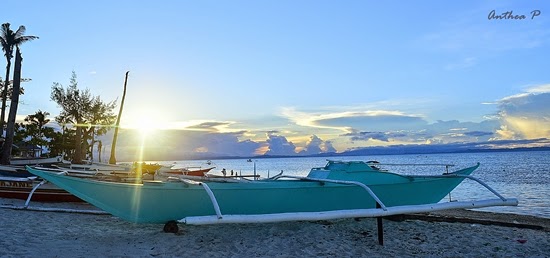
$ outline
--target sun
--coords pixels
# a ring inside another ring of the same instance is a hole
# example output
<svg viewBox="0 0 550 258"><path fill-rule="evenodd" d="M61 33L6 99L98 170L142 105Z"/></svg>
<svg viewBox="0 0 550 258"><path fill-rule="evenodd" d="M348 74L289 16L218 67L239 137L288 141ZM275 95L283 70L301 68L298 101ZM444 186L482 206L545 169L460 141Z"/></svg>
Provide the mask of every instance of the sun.
<svg viewBox="0 0 550 258"><path fill-rule="evenodd" d="M153 124L146 122L145 122L137 128L142 136L147 136L152 134L159 129Z"/></svg>
<svg viewBox="0 0 550 258"><path fill-rule="evenodd" d="M122 115L123 122L121 122L121 127L129 129L133 129L139 131L142 136L146 136L150 135L159 130L168 128L168 124L166 117L160 112L156 112L150 109L144 109L140 110L136 110L128 114Z"/></svg>

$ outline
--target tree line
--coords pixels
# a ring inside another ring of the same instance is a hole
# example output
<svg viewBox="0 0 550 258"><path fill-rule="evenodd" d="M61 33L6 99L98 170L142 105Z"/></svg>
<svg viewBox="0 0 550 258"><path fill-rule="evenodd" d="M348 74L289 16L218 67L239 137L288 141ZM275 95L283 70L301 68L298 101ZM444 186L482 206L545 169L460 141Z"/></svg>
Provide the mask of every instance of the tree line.
<svg viewBox="0 0 550 258"><path fill-rule="evenodd" d="M52 84L50 100L55 101L62 111L55 117L55 121L61 127L56 130L50 126L49 112L38 110L35 114L29 115L20 124L15 121L20 95L24 93L20 83L29 79L21 79L21 70L22 60L20 46L24 43L39 38L35 36L24 35L26 30L24 26L20 26L17 31L11 30L9 23L3 23L0 30L0 40L6 61L6 71L4 81L0 78L2 106L0 116L0 125L2 140L1 144L0 159L0 164L9 164L10 157L20 154L18 149L13 146L37 146L40 155L44 155L41 149L47 149L49 157L61 155L74 163L79 163L87 159L94 160L94 148L96 144L100 154L98 158L101 162L102 141L96 140L98 136L106 134L114 125L116 117L113 112L115 106L115 101L105 102L98 96L94 96L87 88L83 90L79 89L76 74L73 70L68 87L56 82ZM13 80L10 80L11 64L14 49L16 52L13 76ZM7 120L4 118L8 100L10 109Z"/></svg>

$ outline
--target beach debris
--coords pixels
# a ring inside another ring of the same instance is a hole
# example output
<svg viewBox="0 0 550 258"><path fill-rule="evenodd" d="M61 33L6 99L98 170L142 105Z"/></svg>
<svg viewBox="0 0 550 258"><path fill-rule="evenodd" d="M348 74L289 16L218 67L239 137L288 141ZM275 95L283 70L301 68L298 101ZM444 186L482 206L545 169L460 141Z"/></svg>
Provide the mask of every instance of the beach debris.
<svg viewBox="0 0 550 258"><path fill-rule="evenodd" d="M528 241L525 239L517 239L517 243L518 242L522 244L526 243Z"/></svg>

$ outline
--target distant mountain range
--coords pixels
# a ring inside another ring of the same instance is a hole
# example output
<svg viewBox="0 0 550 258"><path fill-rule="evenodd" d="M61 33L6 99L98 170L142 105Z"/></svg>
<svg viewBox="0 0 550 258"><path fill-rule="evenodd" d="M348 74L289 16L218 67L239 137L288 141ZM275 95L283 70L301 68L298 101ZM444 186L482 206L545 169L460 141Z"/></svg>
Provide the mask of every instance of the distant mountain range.
<svg viewBox="0 0 550 258"><path fill-rule="evenodd" d="M350 156L386 155L422 154L451 153L464 153L487 152L499 152L522 151L550 151L550 147L534 147L504 148L500 148L496 149L492 148L466 148L462 149L446 145L401 145L403 146L379 147L369 147L359 148L338 153L334 152L309 155L260 155L251 157L247 157L226 155L217 155L210 153L197 153L184 158L185 159L193 160L202 159L230 159L253 158L274 158L297 157L327 157Z"/></svg>
<svg viewBox="0 0 550 258"><path fill-rule="evenodd" d="M388 148L382 147L372 147L364 148L353 150L345 151L336 155L343 156L353 156L376 155L392 155L415 154L425 154L448 153L462 153L485 152L498 152L521 151L550 151L550 147L536 147L504 148L475 148L459 149L442 145L433 146L431 145L426 146L422 145L412 145L414 146L403 145L405 146Z"/></svg>

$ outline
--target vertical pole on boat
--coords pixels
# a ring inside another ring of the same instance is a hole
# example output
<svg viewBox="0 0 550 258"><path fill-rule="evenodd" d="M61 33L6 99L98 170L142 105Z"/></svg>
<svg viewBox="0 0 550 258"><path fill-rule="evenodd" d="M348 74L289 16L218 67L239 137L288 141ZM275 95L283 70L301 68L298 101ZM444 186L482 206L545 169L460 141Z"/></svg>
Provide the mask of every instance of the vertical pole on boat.
<svg viewBox="0 0 550 258"><path fill-rule="evenodd" d="M256 180L256 161L254 161L254 180Z"/></svg>
<svg viewBox="0 0 550 258"><path fill-rule="evenodd" d="M127 82L129 71L127 71L125 75L125 79L124 83L123 94L120 107L115 126L115 131L113 136L113 140L111 146L111 152L109 162L109 164L116 164L116 155L115 153L118 134L120 122L124 104L125 99L126 95Z"/></svg>
<svg viewBox="0 0 550 258"><path fill-rule="evenodd" d="M377 217L377 229L378 241L380 245L383 245L383 224L382 217ZM380 205L377 201L376 203L376 208L378 209L382 207Z"/></svg>

